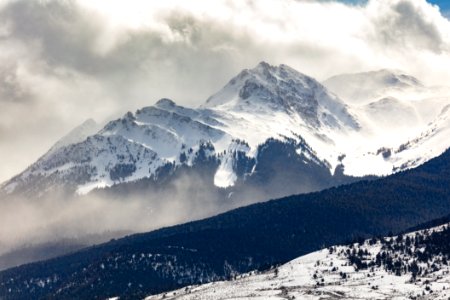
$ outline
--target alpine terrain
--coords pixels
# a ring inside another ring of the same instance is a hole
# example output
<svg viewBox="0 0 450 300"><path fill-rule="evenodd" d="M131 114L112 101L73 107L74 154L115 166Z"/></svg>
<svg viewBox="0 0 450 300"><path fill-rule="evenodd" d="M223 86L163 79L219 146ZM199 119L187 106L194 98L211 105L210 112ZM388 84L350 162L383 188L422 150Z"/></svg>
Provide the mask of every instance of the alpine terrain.
<svg viewBox="0 0 450 300"><path fill-rule="evenodd" d="M145 107L108 123L100 129L90 120L54 145L47 153L23 172L1 185L1 192L5 197L22 196L42 197L58 192L67 195L105 194L109 197L123 197L131 194L140 195L162 190L180 177L200 178L199 195L204 190L217 195L222 205L229 198L227 208L286 195L313 191L353 181L364 176L382 176L417 166L444 151L448 146L447 138L450 127L450 89L442 87L427 87L417 79L397 71L383 71L337 76L325 81L325 85L285 65L275 66L262 62L252 69L244 70L198 108L194 109L180 106L168 99L161 99L153 106ZM215 208L210 213L222 210Z"/></svg>

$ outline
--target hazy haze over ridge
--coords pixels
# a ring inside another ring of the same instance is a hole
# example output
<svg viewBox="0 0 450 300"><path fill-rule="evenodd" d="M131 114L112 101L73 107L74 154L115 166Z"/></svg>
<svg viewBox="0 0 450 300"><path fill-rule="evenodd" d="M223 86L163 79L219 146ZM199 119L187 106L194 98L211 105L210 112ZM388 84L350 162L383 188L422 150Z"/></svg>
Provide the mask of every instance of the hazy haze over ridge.
<svg viewBox="0 0 450 300"><path fill-rule="evenodd" d="M347 5L330 1L324 2L287 0L229 1L189 1L173 0L161 2L111 0L106 6L103 1L3 1L0 5L0 164L0 182L20 172L48 149L57 139L91 116L100 122L138 108L152 104L162 97L168 97L183 105L197 106L242 69L252 67L262 60L275 64L284 63L321 80L336 74L387 68L401 69L424 80L428 85L445 84L450 78L450 22L439 13L439 8L421 0L372 0L362 5Z"/></svg>

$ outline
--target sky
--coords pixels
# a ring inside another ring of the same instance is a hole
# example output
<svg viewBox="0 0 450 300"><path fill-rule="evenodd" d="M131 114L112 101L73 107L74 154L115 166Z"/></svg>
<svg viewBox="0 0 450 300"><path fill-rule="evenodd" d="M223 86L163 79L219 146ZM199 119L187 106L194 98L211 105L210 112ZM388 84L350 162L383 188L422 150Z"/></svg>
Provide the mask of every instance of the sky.
<svg viewBox="0 0 450 300"><path fill-rule="evenodd" d="M164 1L116 0L0 0L0 183L22 171L42 155L61 137L90 117L101 123L142 107L151 105L163 97L171 98L179 104L194 107L200 105L242 69L252 67L263 60L273 64L287 64L322 81L332 75L388 68L395 68L418 77L431 86L446 84L450 78L450 23L447 19L450 3L434 0L442 9L423 0L378 0L343 2L306 0L168 0Z"/></svg>
<svg viewBox="0 0 450 300"><path fill-rule="evenodd" d="M450 1L446 0L426 0L430 3L439 6L441 10L444 15L447 14L450 10ZM340 2L350 4L363 4L367 3L367 0L340 0Z"/></svg>
<svg viewBox="0 0 450 300"><path fill-rule="evenodd" d="M450 11L450 1L446 0L428 0L428 2L432 4L437 5L439 6L444 15L448 15Z"/></svg>
<svg viewBox="0 0 450 300"><path fill-rule="evenodd" d="M450 1L446 0L428 0L429 3L439 6L439 7L441 11L442 15L449 19L450 19Z"/></svg>

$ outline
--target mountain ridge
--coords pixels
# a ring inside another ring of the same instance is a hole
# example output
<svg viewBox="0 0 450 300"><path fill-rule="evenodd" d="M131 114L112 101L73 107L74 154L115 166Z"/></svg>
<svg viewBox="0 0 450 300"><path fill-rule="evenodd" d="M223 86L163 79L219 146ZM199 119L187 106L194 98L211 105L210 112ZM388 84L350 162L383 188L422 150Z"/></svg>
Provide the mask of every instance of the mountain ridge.
<svg viewBox="0 0 450 300"><path fill-rule="evenodd" d="M154 105L137 110L134 114L129 112L119 119L109 122L103 129L81 141L60 147L52 148L49 155L43 157L36 163L9 183L4 189L10 194L18 185L24 187L28 185L32 186L33 177L37 176L39 181L45 181L45 177L53 176L60 185L66 181L63 177L76 178L75 182L68 182L69 185L78 185L77 194L85 194L96 188L110 186L116 182L131 181L155 175L159 169L170 163L179 166L185 164L191 167L192 161L203 144L212 143L207 156L215 156L221 162L216 172L215 185L224 188L233 186L238 178L233 167L236 163L233 153L238 152L250 159L257 157L257 148L271 138L282 140L291 139L299 140L299 135L292 133L289 127L295 124L308 127L333 126L341 122L332 114L321 112L322 120L319 119L318 103L314 95L317 88L328 106L335 100L338 105L338 110L342 110L345 118L351 118L345 110L345 106L336 97L331 98L320 84L313 79L301 74L286 66L274 67L262 62L256 68L244 71L223 88L222 93L237 78L251 76L242 82L242 89L234 96L246 100L250 97L254 103L266 101L263 112L253 106L248 110L232 112L226 110L207 107L196 109L185 108L168 99L163 98ZM246 128L254 128L265 122L267 117L274 118L283 117L285 125L280 128L268 128L259 131L264 135L251 134ZM274 74L282 77L281 88L270 82ZM327 162L316 157L314 152L308 154L312 162ZM293 109L293 103L304 102L302 109ZM255 85L255 77L259 83L253 90L247 87ZM294 87L304 79L302 88ZM313 111L308 116L304 114L305 109ZM87 159L80 160L80 154ZM240 139L244 143L235 143ZM96 160L92 154L99 156ZM355 123L349 127L356 127ZM241 137L246 130L247 134ZM125 144L127 149L122 149Z"/></svg>
<svg viewBox="0 0 450 300"><path fill-rule="evenodd" d="M429 129L427 124L438 118L438 110L429 111L430 103L438 109L450 103L450 97L426 99L412 103L399 99L385 97L365 107L354 107L346 103L316 80L285 65L273 66L261 61L254 69L245 69L197 109L180 106L170 99L163 98L153 106L145 107L108 123L99 131L78 143L73 143L54 149L26 170L3 184L1 190L6 194L40 195L41 191L68 188L69 193L87 194L92 190L148 178L154 178L168 167L174 170L183 166L193 167L192 163L200 152L217 161L214 184L218 188L232 188L240 181L245 181L251 171L244 176L239 175L237 170L242 167L237 157L242 157L246 161L255 161L261 146L272 138L288 144L292 139L298 143L302 142L311 151L302 154L301 149L296 149L306 163L318 163L326 165L331 177L338 167L347 176L385 175L407 168L413 167L443 152L447 145L442 141L443 135L436 135L426 140L418 138ZM397 152L390 150L391 156L381 156L379 149L395 149L413 140L417 145L416 150ZM391 124L400 120L404 114L404 127L393 128ZM436 130L445 130L449 125L441 122ZM359 73L357 77L368 78L370 73ZM396 107L397 114L388 113L391 106ZM412 77L402 74L396 74L413 82ZM205 145L210 145L207 152L202 150ZM424 149L431 147L433 152L429 153ZM427 142L427 147L417 147ZM311 190L324 186L319 184ZM390 71L381 71L386 76ZM421 89L427 88L420 83ZM362 161L365 167L360 167Z"/></svg>

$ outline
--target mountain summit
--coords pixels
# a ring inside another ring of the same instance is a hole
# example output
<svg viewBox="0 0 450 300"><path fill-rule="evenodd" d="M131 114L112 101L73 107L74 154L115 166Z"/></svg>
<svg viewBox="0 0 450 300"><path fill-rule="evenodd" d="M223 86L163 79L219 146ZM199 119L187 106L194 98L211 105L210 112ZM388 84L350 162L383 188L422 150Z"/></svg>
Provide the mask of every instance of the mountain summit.
<svg viewBox="0 0 450 300"><path fill-rule="evenodd" d="M309 126L316 128L320 126L358 128L358 124L354 117L348 112L345 104L337 97L329 92L324 86L314 79L297 71L286 65L272 66L265 62L261 62L254 69L245 69L235 77L221 90L206 100L204 107L226 110L243 111L253 113L267 113L282 112L300 118Z"/></svg>

